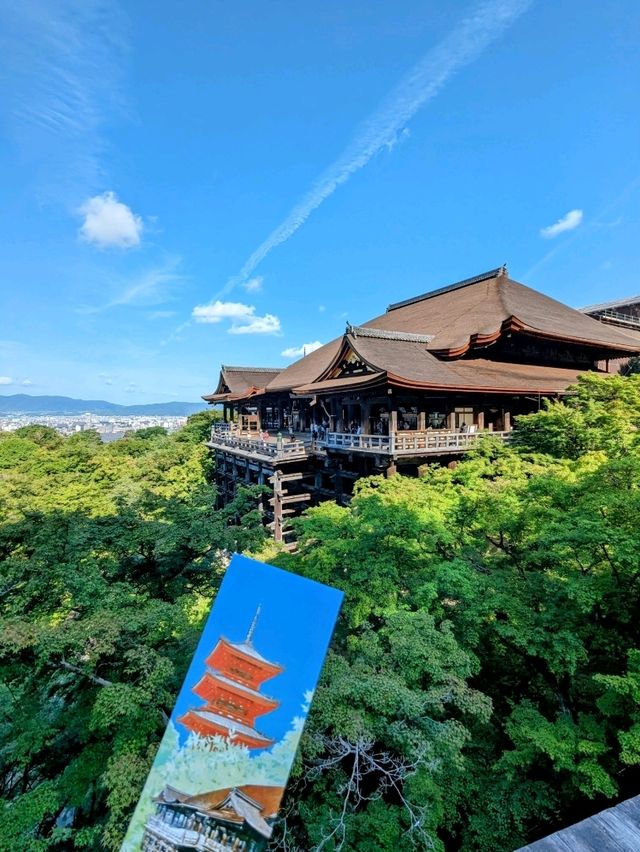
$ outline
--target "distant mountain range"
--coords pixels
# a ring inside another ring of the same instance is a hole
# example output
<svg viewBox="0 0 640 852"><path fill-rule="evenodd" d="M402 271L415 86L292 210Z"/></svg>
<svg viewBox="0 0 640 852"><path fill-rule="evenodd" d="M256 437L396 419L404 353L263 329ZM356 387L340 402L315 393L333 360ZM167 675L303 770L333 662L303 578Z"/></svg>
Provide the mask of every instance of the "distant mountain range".
<svg viewBox="0 0 640 852"><path fill-rule="evenodd" d="M76 415L86 413L101 415L144 415L167 416L187 416L207 408L206 403L180 402L176 401L137 405L122 405L100 400L83 400L60 396L35 396L23 394L0 395L0 414L24 415Z"/></svg>

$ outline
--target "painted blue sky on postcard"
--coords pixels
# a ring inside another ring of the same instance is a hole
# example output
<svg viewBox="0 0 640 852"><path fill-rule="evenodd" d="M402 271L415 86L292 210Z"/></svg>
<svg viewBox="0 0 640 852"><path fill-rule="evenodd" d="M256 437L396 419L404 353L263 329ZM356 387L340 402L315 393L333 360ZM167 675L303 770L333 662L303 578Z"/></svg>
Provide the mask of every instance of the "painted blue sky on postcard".
<svg viewBox="0 0 640 852"><path fill-rule="evenodd" d="M124 842L122 851L201 848L240 850L250 852L264 848L269 839L342 599L342 592L248 558L236 555L231 561L195 653Z"/></svg>

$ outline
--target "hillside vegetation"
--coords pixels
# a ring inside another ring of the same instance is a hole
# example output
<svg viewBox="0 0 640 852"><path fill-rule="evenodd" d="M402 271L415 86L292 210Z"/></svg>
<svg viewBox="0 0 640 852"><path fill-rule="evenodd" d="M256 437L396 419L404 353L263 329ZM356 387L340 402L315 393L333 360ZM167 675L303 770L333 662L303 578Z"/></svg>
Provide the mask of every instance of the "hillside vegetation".
<svg viewBox="0 0 640 852"><path fill-rule="evenodd" d="M640 376L606 378L589 376L567 401L520 420L512 447L486 440L453 470L431 466L420 479L374 477L360 482L348 508L325 502L298 521L299 550L294 554L272 553L265 543L251 492L216 513L203 439L208 415L196 415L182 432L169 437L151 429L104 447L88 432L65 440L38 427L0 438L0 591L3 609L0 723L0 849L117 849L221 574L225 554L234 548L260 554L290 570L344 589L346 598L294 772L274 847L294 850L509 850L640 790Z"/></svg>

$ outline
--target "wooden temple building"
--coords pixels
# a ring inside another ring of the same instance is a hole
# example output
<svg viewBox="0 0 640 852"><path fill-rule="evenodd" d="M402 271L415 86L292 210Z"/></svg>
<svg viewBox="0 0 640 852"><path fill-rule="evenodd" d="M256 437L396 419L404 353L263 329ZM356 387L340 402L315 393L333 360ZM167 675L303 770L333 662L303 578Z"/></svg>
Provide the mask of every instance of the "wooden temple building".
<svg viewBox="0 0 640 852"><path fill-rule="evenodd" d="M606 324L635 331L640 333L640 295L592 305L581 308L581 312Z"/></svg>
<svg viewBox="0 0 640 852"><path fill-rule="evenodd" d="M146 822L141 847L144 852L238 852L257 852L264 849L272 833L272 828L284 791L284 787L264 785L246 785L193 795L186 794L168 785L154 800L156 811Z"/></svg>
<svg viewBox="0 0 640 852"><path fill-rule="evenodd" d="M508 441L516 416L539 410L543 399L560 397L586 371L617 372L621 361L640 353L640 327L618 325L569 307L510 278L506 266L390 305L384 313L358 326L348 324L343 334L284 369L222 367L216 391L203 397L211 405L223 405L224 419L212 432L209 445L215 455L217 484L223 503L231 497L239 483L272 484L275 494L270 502L275 539L282 539L285 516L298 511L304 502L332 498L343 501L356 478L375 473L415 473L424 462L443 462L458 457L486 432Z"/></svg>
<svg viewBox="0 0 640 852"><path fill-rule="evenodd" d="M267 660L254 648L253 637L260 611L259 607L244 642L234 643L221 636L205 661L206 671L191 691L205 701L205 705L190 709L177 720L189 730L202 736L220 736L251 749L269 748L275 742L256 730L256 718L272 711L278 707L280 702L262 693L261 688L265 681L283 672L283 667Z"/></svg>

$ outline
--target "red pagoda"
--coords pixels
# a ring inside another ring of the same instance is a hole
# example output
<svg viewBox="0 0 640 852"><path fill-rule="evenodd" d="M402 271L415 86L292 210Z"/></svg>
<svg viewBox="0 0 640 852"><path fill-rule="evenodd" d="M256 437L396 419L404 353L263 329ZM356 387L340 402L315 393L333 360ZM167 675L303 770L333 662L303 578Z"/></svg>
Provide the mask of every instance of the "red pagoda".
<svg viewBox="0 0 640 852"><path fill-rule="evenodd" d="M269 747L275 742L255 729L255 719L279 707L279 702L260 692L262 683L284 671L283 667L264 658L253 648L253 637L260 611L259 606L245 639L242 643L233 643L222 636L205 662L208 669L192 691L206 702L201 708L189 710L177 720L191 731L202 736L221 736L252 749Z"/></svg>

